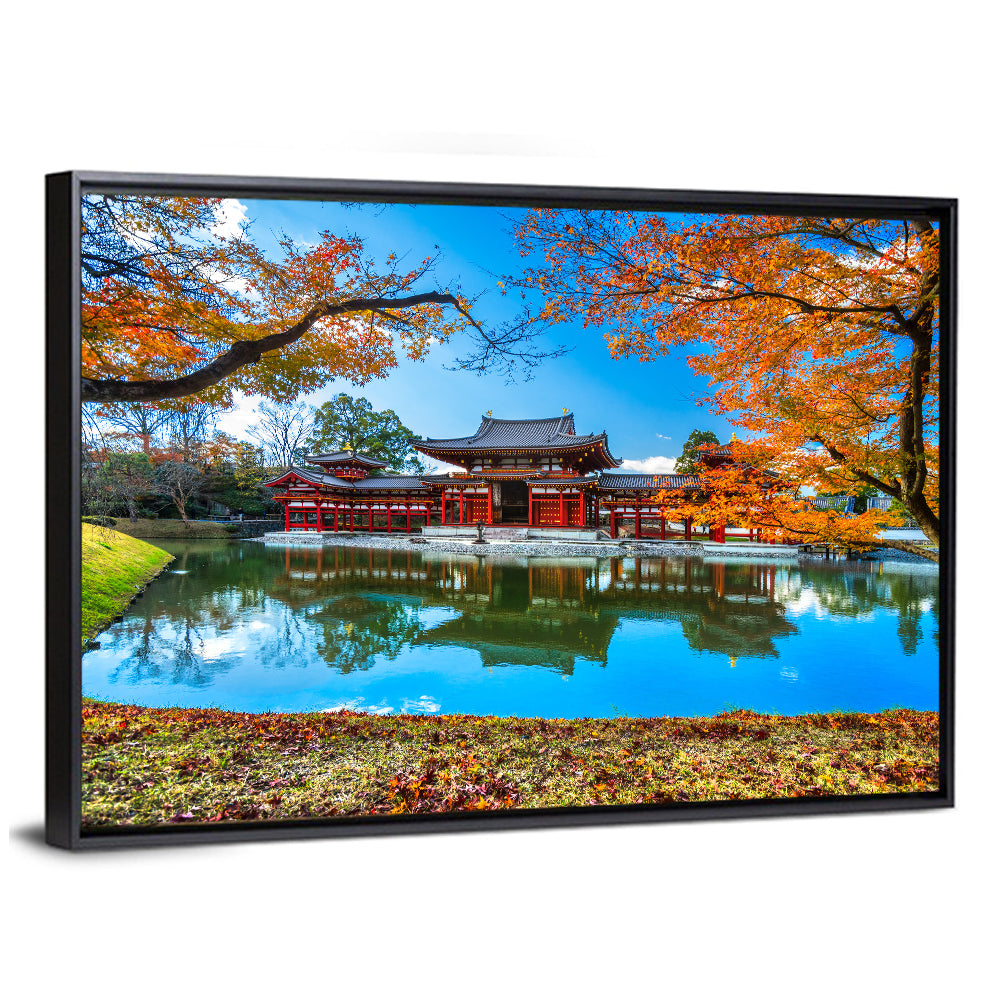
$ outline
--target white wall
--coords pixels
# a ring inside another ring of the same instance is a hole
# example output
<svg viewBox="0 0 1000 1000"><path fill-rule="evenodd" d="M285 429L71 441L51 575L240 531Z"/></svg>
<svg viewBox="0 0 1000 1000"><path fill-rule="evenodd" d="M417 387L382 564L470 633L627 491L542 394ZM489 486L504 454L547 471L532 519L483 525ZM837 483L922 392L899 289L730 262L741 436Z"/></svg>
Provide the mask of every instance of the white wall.
<svg viewBox="0 0 1000 1000"><path fill-rule="evenodd" d="M962 198L961 423L964 438L959 590L959 808L931 813L165 850L73 857L39 846L42 800L41 524L7 534L6 719L13 966L22 988L83 996L295 996L306 986L347 995L646 995L889 996L976 995L973 976L985 966L989 914L995 913L996 659L992 581L973 531L997 485L995 456L977 449L992 441L996 369L995 53L974 5L922 3L599 5L496 4L247 5L96 3L15 5L6 16L3 269L7 384L3 399L7 469L37 468L42 454L43 173L70 168L329 177L381 177L950 196ZM6 499L15 515L22 501L10 482Z"/></svg>

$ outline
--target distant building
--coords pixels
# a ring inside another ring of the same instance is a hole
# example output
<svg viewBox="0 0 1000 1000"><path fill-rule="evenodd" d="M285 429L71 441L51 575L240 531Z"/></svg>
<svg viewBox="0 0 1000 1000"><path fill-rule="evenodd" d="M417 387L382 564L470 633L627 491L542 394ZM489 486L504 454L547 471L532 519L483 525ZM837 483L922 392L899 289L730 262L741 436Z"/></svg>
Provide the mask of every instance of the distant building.
<svg viewBox="0 0 1000 1000"><path fill-rule="evenodd" d="M420 454L460 467L463 471L444 474L404 475L384 472L385 462L351 451L306 456L306 461L320 468L292 467L263 486L278 491L274 499L284 507L286 530L406 530L429 524L433 518L445 525L520 525L532 527L598 527L601 511L609 516L612 535L626 523L640 536L644 519L657 518L660 538L666 537L666 521L655 498L662 489L697 490L703 484L699 475L622 473L605 471L622 465L610 452L606 433L577 435L572 412L559 417L513 420L483 416L479 428L471 436L443 439L414 439L411 443ZM699 457L709 468L732 459L729 445L701 450ZM690 519L685 526L685 536L691 538Z"/></svg>

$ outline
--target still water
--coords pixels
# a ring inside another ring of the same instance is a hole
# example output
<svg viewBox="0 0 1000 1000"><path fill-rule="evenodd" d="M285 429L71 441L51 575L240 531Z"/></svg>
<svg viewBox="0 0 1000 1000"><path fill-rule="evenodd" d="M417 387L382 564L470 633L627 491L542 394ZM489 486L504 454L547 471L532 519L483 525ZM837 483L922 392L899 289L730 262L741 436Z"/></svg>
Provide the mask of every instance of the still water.
<svg viewBox="0 0 1000 1000"><path fill-rule="evenodd" d="M938 705L938 573L933 565L898 563L770 563L647 558L501 559L421 551L279 548L251 542L161 543L178 558L121 621L99 636L102 647L83 656L83 691L88 697L158 706L215 707L244 711L300 711L346 707L377 712L436 712L558 717L702 715L739 707L786 714L829 710L936 709Z"/></svg>

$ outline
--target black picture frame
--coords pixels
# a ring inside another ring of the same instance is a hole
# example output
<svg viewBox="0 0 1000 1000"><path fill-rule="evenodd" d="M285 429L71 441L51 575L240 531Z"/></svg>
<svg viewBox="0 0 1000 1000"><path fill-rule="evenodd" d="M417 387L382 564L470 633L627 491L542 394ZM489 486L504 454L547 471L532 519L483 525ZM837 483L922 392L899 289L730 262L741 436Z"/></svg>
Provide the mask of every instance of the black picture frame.
<svg viewBox="0 0 1000 1000"><path fill-rule="evenodd" d="M747 817L807 815L954 806L955 640L955 530L957 251L957 199L725 192L355 180L332 180L83 172L49 174L46 179L46 737L45 839L49 844L71 849L473 830L488 830ZM80 496L80 216L82 196L93 191L268 198L636 209L643 210L933 219L940 224L941 456L940 643L940 777L938 791L814 798L649 805L574 807L481 814L469 813L233 823L198 826L116 828L110 832L83 832L81 803Z"/></svg>

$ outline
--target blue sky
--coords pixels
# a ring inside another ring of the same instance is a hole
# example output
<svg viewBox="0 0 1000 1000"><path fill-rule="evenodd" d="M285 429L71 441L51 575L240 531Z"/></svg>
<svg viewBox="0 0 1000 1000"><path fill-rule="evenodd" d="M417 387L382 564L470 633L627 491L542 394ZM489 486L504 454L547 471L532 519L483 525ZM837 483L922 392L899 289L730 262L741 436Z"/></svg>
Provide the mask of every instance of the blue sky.
<svg viewBox="0 0 1000 1000"><path fill-rule="evenodd" d="M611 360L601 333L565 323L550 340L573 347L569 354L541 363L530 381L520 376L508 384L504 376L449 370L464 350L461 342L435 347L425 361L414 363L403 357L389 376L358 387L341 378L303 399L316 406L342 391L369 399L376 409L392 408L417 435L449 438L472 432L488 409L495 417L518 418L555 416L566 408L575 414L578 433L607 431L612 454L645 471L668 471L692 429L712 430L725 442L734 428L695 402L707 392L707 381L694 376L680 353L645 364L632 360ZM351 206L330 202L249 200L226 205L232 221L246 214L258 245L278 251L273 238L281 233L312 244L321 230L360 235L377 263L393 252L411 267L431 253L440 252L435 280L450 291L458 287L470 298L483 293L475 308L476 318L488 324L513 317L519 298L501 295L496 276L519 271L524 262L513 248L510 219L523 210L464 206L407 205ZM255 419L252 400L243 400L219 422L222 429L241 435Z"/></svg>

